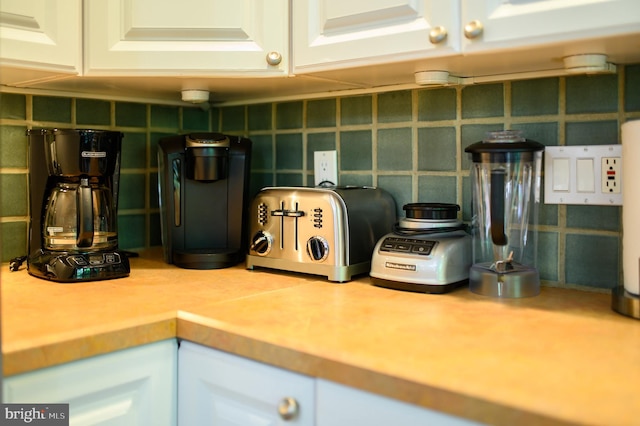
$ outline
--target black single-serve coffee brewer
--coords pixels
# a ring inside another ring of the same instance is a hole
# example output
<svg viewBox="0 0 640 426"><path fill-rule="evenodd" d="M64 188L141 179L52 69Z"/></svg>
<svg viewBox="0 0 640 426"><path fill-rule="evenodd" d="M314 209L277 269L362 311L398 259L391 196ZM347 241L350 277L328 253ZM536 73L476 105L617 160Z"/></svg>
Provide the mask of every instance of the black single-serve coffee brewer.
<svg viewBox="0 0 640 426"><path fill-rule="evenodd" d="M218 269L233 266L245 258L247 241L246 221L249 199L249 182L251 143L249 139L216 133L193 133L162 138L159 142L158 160L162 237L165 261L183 268L196 269Z"/></svg>
<svg viewBox="0 0 640 426"><path fill-rule="evenodd" d="M125 277L129 275L130 269L128 258L118 250L117 215L118 190L122 133L113 131L62 129L28 130L29 145L30 219L29 254L27 260L27 271L34 276L58 282L90 281Z"/></svg>

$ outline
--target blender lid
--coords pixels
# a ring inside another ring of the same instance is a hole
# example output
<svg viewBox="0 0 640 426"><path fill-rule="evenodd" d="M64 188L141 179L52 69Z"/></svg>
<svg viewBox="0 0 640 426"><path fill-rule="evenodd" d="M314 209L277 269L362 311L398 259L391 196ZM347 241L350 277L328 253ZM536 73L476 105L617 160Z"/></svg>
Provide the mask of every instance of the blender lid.
<svg viewBox="0 0 640 426"><path fill-rule="evenodd" d="M465 152L471 153L473 161L479 161L482 157L487 155L500 157L499 161L503 161L502 157L512 154L531 154L544 150L544 145L538 142L524 138L521 131L515 130L507 130L503 131L487 132L485 139L479 142L474 143L466 148Z"/></svg>
<svg viewBox="0 0 640 426"><path fill-rule="evenodd" d="M409 219L444 220L457 219L457 212L461 209L457 204L437 203L410 203L403 206L406 216Z"/></svg>

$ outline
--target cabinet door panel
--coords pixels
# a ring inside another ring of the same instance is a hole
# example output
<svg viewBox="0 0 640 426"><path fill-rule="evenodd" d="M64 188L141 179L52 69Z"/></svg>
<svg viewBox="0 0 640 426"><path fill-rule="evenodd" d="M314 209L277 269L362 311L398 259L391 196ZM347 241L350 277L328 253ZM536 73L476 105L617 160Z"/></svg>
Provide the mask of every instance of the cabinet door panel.
<svg viewBox="0 0 640 426"><path fill-rule="evenodd" d="M365 2L361 1L327 0L301 0L292 2L294 61L294 71L298 73L333 69L426 57L432 55L445 56L459 51L459 2L431 0L378 0ZM443 42L436 44L430 42L429 33L436 26L443 26L449 35Z"/></svg>
<svg viewBox="0 0 640 426"><path fill-rule="evenodd" d="M3 402L14 403L69 403L71 425L157 425L176 426L177 348L176 340L172 339L121 351L5 378L3 385Z"/></svg>
<svg viewBox="0 0 640 426"><path fill-rule="evenodd" d="M81 0L64 1L60 0L1 0L0 5L0 36L2 65L16 66L34 69L48 70L69 73L78 73L81 61Z"/></svg>
<svg viewBox="0 0 640 426"><path fill-rule="evenodd" d="M463 0L462 9L462 26L474 20L479 20L484 28L482 35L474 39L463 38L463 50L470 52L531 45L580 39L594 38L640 31L640 3L636 0L556 0L552 1L546 0ZM583 53L599 53L597 43L593 47L595 51Z"/></svg>
<svg viewBox="0 0 640 426"><path fill-rule="evenodd" d="M315 416L314 397L314 380L311 378L191 343L182 341L179 351L179 371L178 402L179 424L184 426L199 425L255 426L274 425L313 425ZM295 398L299 406L298 415L291 420L283 420L278 413L278 406L284 397Z"/></svg>
<svg viewBox="0 0 640 426"><path fill-rule="evenodd" d="M86 0L85 20L89 23L86 28L85 73L89 75L174 75L178 72L206 76L237 71L251 71L263 74L283 74L287 72L288 20L288 6L286 0L271 0L267 2L252 0L240 0L231 2L222 0L185 0L178 2L167 0ZM283 61L276 65L269 65L266 60L266 54L273 51L281 53Z"/></svg>

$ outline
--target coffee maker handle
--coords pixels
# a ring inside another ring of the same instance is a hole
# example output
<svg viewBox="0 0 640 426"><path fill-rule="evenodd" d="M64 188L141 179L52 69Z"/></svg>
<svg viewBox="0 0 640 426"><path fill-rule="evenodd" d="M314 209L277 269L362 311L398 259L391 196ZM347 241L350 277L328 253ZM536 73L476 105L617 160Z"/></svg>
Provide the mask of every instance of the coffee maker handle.
<svg viewBox="0 0 640 426"><path fill-rule="evenodd" d="M93 213L92 190L88 183L88 179L82 178L79 186L78 186L76 203L77 209L77 234L76 245L80 248L90 248L93 243L94 230L93 227Z"/></svg>
<svg viewBox="0 0 640 426"><path fill-rule="evenodd" d="M504 218L505 208L505 196L504 191L505 177L506 173L502 170L491 170L490 195L490 208L491 224L490 228L493 244L500 246L507 245L507 237L504 232L505 228Z"/></svg>

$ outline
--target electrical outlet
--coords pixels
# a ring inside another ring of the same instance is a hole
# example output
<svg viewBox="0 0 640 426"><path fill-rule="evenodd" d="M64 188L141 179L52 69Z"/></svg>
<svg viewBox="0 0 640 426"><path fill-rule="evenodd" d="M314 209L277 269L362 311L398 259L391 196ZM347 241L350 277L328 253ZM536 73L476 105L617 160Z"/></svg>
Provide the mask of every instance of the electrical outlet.
<svg viewBox="0 0 640 426"><path fill-rule="evenodd" d="M604 193L614 193L616 194L621 192L621 157L602 157L601 178L601 191Z"/></svg>
<svg viewBox="0 0 640 426"><path fill-rule="evenodd" d="M337 151L333 150L334 151L314 151L314 180L315 186L337 186L338 182L337 163Z"/></svg>

